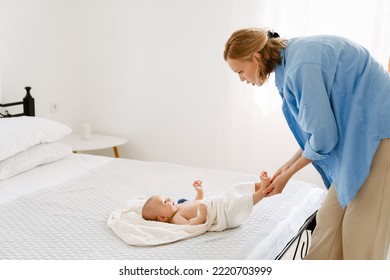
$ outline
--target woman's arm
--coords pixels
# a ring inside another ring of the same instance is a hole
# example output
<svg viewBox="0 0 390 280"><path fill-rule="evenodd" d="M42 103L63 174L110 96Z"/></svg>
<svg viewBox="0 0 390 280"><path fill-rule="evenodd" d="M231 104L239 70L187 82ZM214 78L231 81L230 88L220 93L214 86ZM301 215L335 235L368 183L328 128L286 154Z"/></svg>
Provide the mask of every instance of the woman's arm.
<svg viewBox="0 0 390 280"><path fill-rule="evenodd" d="M287 161L284 165L279 168L272 177L271 180L271 182L278 176L284 172L293 164L300 158L302 154L302 150L300 148L292 157L291 159Z"/></svg>
<svg viewBox="0 0 390 280"><path fill-rule="evenodd" d="M290 165L286 170L276 177L274 179L270 185L264 191L264 193L268 196L274 195L282 192L285 186L292 176L300 170L312 162L312 160L306 158L301 155L300 155L298 159L294 160L296 161Z"/></svg>

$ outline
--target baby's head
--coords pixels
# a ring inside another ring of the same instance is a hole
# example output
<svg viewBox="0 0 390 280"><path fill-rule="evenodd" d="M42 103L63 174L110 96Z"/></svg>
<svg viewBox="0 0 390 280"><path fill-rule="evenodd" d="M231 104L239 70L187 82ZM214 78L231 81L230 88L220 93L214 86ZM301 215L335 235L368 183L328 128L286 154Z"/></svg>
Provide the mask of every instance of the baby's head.
<svg viewBox="0 0 390 280"><path fill-rule="evenodd" d="M142 209L142 217L146 220L165 222L170 222L171 219L178 210L178 206L175 202L168 198L166 198L161 195L154 195L147 200L144 205Z"/></svg>

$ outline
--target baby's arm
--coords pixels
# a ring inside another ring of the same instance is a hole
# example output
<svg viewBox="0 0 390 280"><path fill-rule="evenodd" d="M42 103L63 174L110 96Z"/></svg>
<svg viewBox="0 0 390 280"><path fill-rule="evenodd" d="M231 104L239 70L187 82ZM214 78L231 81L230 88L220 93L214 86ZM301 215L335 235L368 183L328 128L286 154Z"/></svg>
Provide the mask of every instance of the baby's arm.
<svg viewBox="0 0 390 280"><path fill-rule="evenodd" d="M207 214L207 206L203 204L200 204L198 210L197 216L196 217L189 220L189 224L192 225L197 225L205 223Z"/></svg>
<svg viewBox="0 0 390 280"><path fill-rule="evenodd" d="M197 216L188 220L179 213L177 213L172 217L171 222L171 223L175 224L186 225L186 224L191 225L197 225L202 224L206 221L207 213L207 206L203 204L200 204L198 209Z"/></svg>
<svg viewBox="0 0 390 280"><path fill-rule="evenodd" d="M204 197L204 193L203 189L202 182L201 180L197 180L193 182L193 186L195 189L197 193L196 198L195 196L195 200L202 200Z"/></svg>

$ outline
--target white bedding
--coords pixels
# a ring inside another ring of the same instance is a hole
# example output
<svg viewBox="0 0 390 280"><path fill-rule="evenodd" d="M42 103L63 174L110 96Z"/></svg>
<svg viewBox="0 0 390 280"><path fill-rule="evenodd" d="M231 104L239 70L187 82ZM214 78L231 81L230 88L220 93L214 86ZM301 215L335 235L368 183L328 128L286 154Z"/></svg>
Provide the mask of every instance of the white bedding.
<svg viewBox="0 0 390 280"><path fill-rule="evenodd" d="M17 175L19 176L12 177L5 181L0 181L0 204L4 202L12 200L20 196L48 187L57 185L63 183L92 169L100 166L107 162L112 160L112 158L108 157L85 155L71 155L65 159L41 166L35 168L27 172Z"/></svg>
<svg viewBox="0 0 390 280"><path fill-rule="evenodd" d="M76 154L64 159L35 169L4 181L0 182L0 259L246 259L274 259L296 233L307 218L318 209L326 192L310 184L292 180L282 194L264 199L254 207L251 216L239 227L221 232L208 232L199 236L164 245L149 247L135 247L127 244L115 235L107 225L107 220L112 211L119 208L132 195L150 195L160 193L176 199L195 197L191 184L196 178L204 181L205 196L217 195L234 184L245 181L258 181L257 176L181 166L172 164L148 162Z"/></svg>

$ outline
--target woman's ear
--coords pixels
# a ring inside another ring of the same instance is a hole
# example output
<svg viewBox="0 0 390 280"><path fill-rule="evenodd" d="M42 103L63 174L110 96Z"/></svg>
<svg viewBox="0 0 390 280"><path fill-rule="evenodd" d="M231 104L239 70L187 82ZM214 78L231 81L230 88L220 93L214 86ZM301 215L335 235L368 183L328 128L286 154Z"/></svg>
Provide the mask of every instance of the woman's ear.
<svg viewBox="0 0 390 280"><path fill-rule="evenodd" d="M259 63L261 58L259 53L257 52L255 52L252 57L254 58L252 59L255 59L257 63Z"/></svg>

